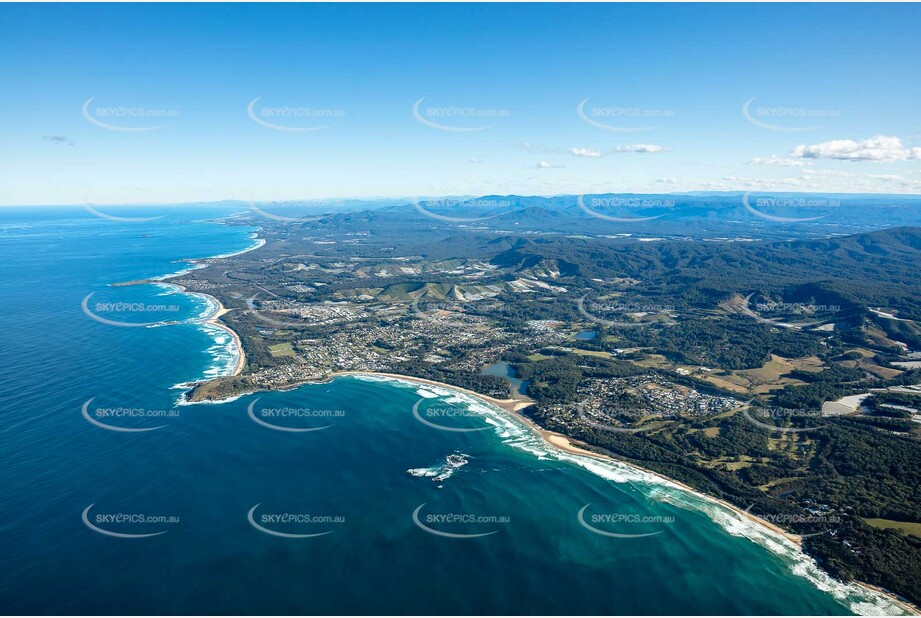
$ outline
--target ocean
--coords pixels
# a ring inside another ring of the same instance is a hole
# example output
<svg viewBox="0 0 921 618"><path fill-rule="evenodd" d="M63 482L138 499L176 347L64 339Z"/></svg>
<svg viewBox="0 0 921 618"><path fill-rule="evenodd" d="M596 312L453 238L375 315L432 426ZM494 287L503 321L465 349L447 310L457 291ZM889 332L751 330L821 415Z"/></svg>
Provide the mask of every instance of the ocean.
<svg viewBox="0 0 921 618"><path fill-rule="evenodd" d="M169 283L115 287L111 283L167 276L191 267L183 259L223 255L253 247L258 229L220 223L235 210L189 206L184 208L119 210L119 216L161 217L137 222L114 220L78 208L0 209L0 386L3 482L0 528L0 612L10 614L836 614L897 612L884 597L830 579L787 540L713 503L641 471L555 451L499 409L455 391L376 377L345 377L284 392L261 393L218 404L179 405L184 383L231 372L237 355L230 334L203 321L217 309L207 296L185 294Z"/></svg>

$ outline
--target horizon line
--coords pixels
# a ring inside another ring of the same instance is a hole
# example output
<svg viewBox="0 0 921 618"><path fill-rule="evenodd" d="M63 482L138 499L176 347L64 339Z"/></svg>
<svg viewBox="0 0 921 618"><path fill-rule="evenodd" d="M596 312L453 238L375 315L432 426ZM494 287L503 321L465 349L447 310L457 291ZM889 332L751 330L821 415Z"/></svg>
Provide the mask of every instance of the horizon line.
<svg viewBox="0 0 921 618"><path fill-rule="evenodd" d="M60 203L0 204L0 208L23 208L84 207L88 205L97 205L118 207L212 205L227 203L238 203L243 206L252 203L279 202L304 202L308 207L313 203L339 201L362 201L367 202L393 200L407 200L409 204L417 200L446 199L476 199L489 196L531 198L543 198L547 199L593 195L638 195L661 196L741 195L750 194L785 195L854 196L872 196L906 198L921 198L921 193L840 192L747 190L738 189L722 191L698 190L679 192L637 192L633 191L542 194L495 193L485 194L448 194L421 196L411 196L329 197L298 198L263 200L249 200L237 198L229 198L174 202L161 201L138 202L76 202Z"/></svg>

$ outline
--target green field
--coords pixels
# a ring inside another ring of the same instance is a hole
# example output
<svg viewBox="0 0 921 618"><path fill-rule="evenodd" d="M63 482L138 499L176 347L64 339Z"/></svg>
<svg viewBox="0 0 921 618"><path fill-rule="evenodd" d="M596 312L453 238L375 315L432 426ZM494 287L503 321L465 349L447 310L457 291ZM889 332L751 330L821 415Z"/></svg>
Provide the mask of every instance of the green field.
<svg viewBox="0 0 921 618"><path fill-rule="evenodd" d="M598 351L578 349L572 349L571 352L578 355L588 356L592 356L606 358L610 358L614 356L612 353L604 351Z"/></svg>
<svg viewBox="0 0 921 618"><path fill-rule="evenodd" d="M893 528L904 534L909 534L921 538L921 523L909 522L904 522L875 518L868 518L863 521L874 528L883 529Z"/></svg>
<svg viewBox="0 0 921 618"><path fill-rule="evenodd" d="M288 343L275 344L268 347L270 354L274 357L295 357L296 355L292 347L292 343L288 342Z"/></svg>

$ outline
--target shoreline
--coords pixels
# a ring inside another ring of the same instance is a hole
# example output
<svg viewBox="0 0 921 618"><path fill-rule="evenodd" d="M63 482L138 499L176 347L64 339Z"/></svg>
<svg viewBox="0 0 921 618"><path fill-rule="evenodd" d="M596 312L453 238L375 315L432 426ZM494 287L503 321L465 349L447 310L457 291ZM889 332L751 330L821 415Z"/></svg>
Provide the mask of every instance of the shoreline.
<svg viewBox="0 0 921 618"><path fill-rule="evenodd" d="M222 316L233 310L225 307L217 297L203 292L188 292L192 294L199 294L213 300L217 307L216 312L203 321L223 330L231 336L237 352L237 358L233 371L227 376L221 377L231 377L240 375L244 370L246 362L245 350L240 337L230 326L219 321ZM197 265L205 260L223 259L233 257L257 250L266 244L268 240L258 237L258 229L252 232L250 238L256 241L255 245L239 251L189 260L189 263ZM180 272L164 277L163 281L175 277L182 276L186 272ZM185 292L188 290L183 286L178 286ZM207 263L202 266L207 267Z"/></svg>
<svg viewBox="0 0 921 618"><path fill-rule="evenodd" d="M656 478L670 486L680 489L703 501L720 506L793 544L798 552L810 559L821 572L834 581L844 585L852 585L874 595L881 597L907 615L921 616L921 608L878 586L857 580L844 582L833 577L819 565L803 550L801 537L719 498L705 494L681 482L651 470L646 469L629 462L582 448L576 440L566 435L541 428L518 411L536 402L525 396L508 399L499 399L464 388L424 378L384 372L350 370L333 372L318 380L308 380L268 389L258 389L237 395L232 398L208 402L220 404L262 390L269 392L284 392L312 384L328 384L337 377L362 376L373 378L382 378L440 388L470 396L498 408L507 413L533 435L541 439L549 449L606 463L621 465Z"/></svg>
<svg viewBox="0 0 921 618"><path fill-rule="evenodd" d="M466 394L486 402L508 413L532 433L540 438L550 447L566 453L590 458L607 463L622 465L655 477L680 488L705 501L719 505L772 532L780 535L795 544L802 553L802 538L770 522L748 512L724 500L703 493L679 481L612 456L602 454L580 447L575 439L560 433L543 429L518 411L536 402L523 395L510 399L500 399L480 394L472 390L432 380L399 374L369 371L343 371L330 373L329 377L352 376L382 377L407 382L437 387ZM917 616L921 615L921 609L910 602L878 586L854 580L851 584L881 596L908 614Z"/></svg>
<svg viewBox="0 0 921 618"><path fill-rule="evenodd" d="M720 505L747 519L783 536L798 546L802 546L802 538L798 535L791 533L772 523L748 512L724 500L702 493L686 484L653 471L614 457L589 450L589 445L580 446L580 442L569 436L542 428L529 418L518 411L536 402L525 396L509 399L498 399L480 394L471 390L423 378L382 372L358 371L333 372L330 376L364 375L374 377L385 377L457 391L475 397L500 408L509 413L519 422L551 447L571 454L588 457L605 462L623 465L656 477L693 494L697 497Z"/></svg>
<svg viewBox="0 0 921 618"><path fill-rule="evenodd" d="M240 336L229 326L219 321L222 316L234 310L226 308L219 299L212 295L202 292L191 292L184 286L174 283L168 283L162 280L139 280L115 285L132 285L151 284L167 286L175 288L177 293L193 296L202 297L216 306L215 312L205 318L198 318L188 323L194 323L211 325L224 331L231 336L236 353L235 366L230 374L214 377L231 377L240 375L245 367L245 351ZM201 381L207 381L215 378L209 378Z"/></svg>
<svg viewBox="0 0 921 618"><path fill-rule="evenodd" d="M240 255L259 249L267 243L266 239L258 238L258 230L251 233L250 239L256 241L255 245L243 249L239 251L212 256L184 259L180 261L191 264L191 268L183 269L176 272L151 278L109 284L114 287L118 287L147 284L172 286L178 289L178 293L190 295L196 295L208 299L216 305L216 311L206 318L199 320L200 323L212 325L228 333L231 337L237 354L234 368L230 374L216 377L232 377L240 375L244 371L246 358L245 350L240 337L230 326L219 321L222 316L234 310L226 308L218 298L205 292L191 292L184 286L168 281L175 278L181 277L196 269L209 267L207 260L224 259Z"/></svg>
<svg viewBox="0 0 921 618"><path fill-rule="evenodd" d="M237 333L232 328L225 324L217 321L224 315L233 310L227 308L215 297L208 294L200 293L194 293L201 294L210 298L217 304L217 311L212 315L203 321L204 323L212 325L225 331L231 336L237 351L237 359L233 370L230 376L235 376L240 375L245 367L245 362L246 356L242 341Z"/></svg>
<svg viewBox="0 0 921 618"><path fill-rule="evenodd" d="M329 373L323 381L309 380L267 390L274 391L288 391L307 384L325 383L339 376L362 376L384 378L436 387L465 394L485 402L507 413L531 433L542 440L548 447L569 454L624 466L651 476L689 493L699 499L720 506L769 531L782 537L795 545L798 551L808 556L803 550L801 537L719 498L705 494L681 482L656 472L616 458L589 450L589 446L563 434L543 429L519 411L537 402L523 394L507 399L499 399L468 389L424 378L384 372L349 370ZM231 335L239 353L236 365L231 376L241 375L245 367L245 351L239 335L231 328L225 324L218 322L219 318L233 310L227 308L215 297L209 294L194 292L212 298L218 308L216 312L204 321L226 331ZM921 617L921 608L877 586L855 580L850 583L866 591L879 595L907 614ZM258 249L266 244L266 240L256 238L259 242L253 247L237 252L200 260L216 259L237 255ZM180 276L185 273L181 272L162 278L166 279ZM825 570L818 567L830 577Z"/></svg>

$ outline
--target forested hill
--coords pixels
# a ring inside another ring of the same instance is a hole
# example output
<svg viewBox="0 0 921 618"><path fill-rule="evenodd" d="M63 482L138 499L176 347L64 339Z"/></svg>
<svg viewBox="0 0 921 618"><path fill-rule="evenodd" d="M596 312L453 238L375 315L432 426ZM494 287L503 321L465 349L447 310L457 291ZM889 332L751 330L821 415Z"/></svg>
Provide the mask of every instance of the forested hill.
<svg viewBox="0 0 921 618"><path fill-rule="evenodd" d="M921 305L921 227L902 227L830 239L742 243L716 243L685 241L638 242L588 238L539 238L501 252L491 259L494 264L505 268L526 267L537 259L554 260L568 264L570 271L588 279L634 278L642 281L647 289L660 287L686 297L694 290L718 293L786 289L811 284L861 304L895 307L915 315Z"/></svg>

